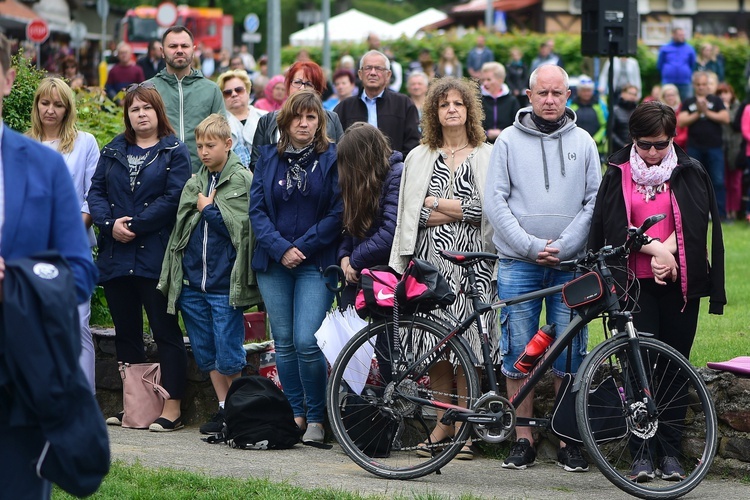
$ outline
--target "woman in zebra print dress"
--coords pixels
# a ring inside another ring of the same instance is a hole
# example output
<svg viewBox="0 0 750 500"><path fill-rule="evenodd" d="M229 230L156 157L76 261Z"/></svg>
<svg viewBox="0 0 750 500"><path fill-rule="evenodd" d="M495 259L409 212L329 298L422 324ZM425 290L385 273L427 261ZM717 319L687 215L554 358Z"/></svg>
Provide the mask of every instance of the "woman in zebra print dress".
<svg viewBox="0 0 750 500"><path fill-rule="evenodd" d="M477 251L494 252L491 227L482 213L482 199L491 148L486 142L482 124L482 109L479 91L474 83L464 79L445 77L432 82L426 98L421 123L423 131L422 143L409 154L406 161L402 181L397 225L390 263L395 270L402 272L411 257L425 259L437 267L454 288L457 296L456 302L448 308L448 312L458 318L464 318L470 310L468 297L460 292L461 270L438 255L438 250ZM477 268L477 282L483 301L490 302L496 299L494 263L481 263ZM441 392L448 394L453 377L440 376L449 370L453 374L453 367L448 359L430 372L431 387L439 400ZM499 341L497 318L493 311L482 316L484 328L490 336L493 361L497 362ZM431 435L430 442L439 442L455 433L452 427L438 423ZM477 329L475 325L465 336L478 358L482 359L481 346ZM456 458L470 460L474 456L468 443ZM464 375L459 371L455 376L459 394L463 385ZM431 450L426 446L417 453L429 457Z"/></svg>

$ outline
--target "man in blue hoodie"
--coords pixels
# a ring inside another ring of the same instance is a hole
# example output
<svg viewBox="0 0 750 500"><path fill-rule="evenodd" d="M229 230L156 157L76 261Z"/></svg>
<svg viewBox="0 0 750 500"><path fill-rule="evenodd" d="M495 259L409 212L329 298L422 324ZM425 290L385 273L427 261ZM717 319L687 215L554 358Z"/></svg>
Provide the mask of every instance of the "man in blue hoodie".
<svg viewBox="0 0 750 500"><path fill-rule="evenodd" d="M657 68L661 74L661 78L662 85L670 83L676 85L679 91L680 97L683 102L694 95L691 79L696 57L695 51L692 46L687 43L684 29L680 28L674 28L672 34L672 40L660 48L657 61Z"/></svg>

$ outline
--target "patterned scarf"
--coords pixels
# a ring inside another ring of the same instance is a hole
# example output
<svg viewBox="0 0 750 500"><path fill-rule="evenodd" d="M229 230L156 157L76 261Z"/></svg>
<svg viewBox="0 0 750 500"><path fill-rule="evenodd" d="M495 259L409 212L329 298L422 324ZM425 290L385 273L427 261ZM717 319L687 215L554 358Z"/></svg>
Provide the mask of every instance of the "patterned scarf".
<svg viewBox="0 0 750 500"><path fill-rule="evenodd" d="M541 132L548 135L558 130L566 123L568 118L566 113L563 114L562 117L557 120L553 121L548 121L532 112L531 114L531 118L533 122Z"/></svg>
<svg viewBox="0 0 750 500"><path fill-rule="evenodd" d="M668 151L660 164L649 167L637 153L635 145L631 148L630 157L630 162L632 179L636 184L636 191L642 194L646 203L655 199L657 193L666 192L666 183L669 179L674 169L677 165L677 159L673 144L670 144Z"/></svg>
<svg viewBox="0 0 750 500"><path fill-rule="evenodd" d="M306 196L309 194L309 188L307 180L308 173L307 168L312 164L311 172L314 171L318 163L317 155L314 148L315 142L314 142L300 149L296 149L290 144L283 154L283 158L286 162L286 188L283 192L283 198L286 202L295 190L299 191L301 195Z"/></svg>

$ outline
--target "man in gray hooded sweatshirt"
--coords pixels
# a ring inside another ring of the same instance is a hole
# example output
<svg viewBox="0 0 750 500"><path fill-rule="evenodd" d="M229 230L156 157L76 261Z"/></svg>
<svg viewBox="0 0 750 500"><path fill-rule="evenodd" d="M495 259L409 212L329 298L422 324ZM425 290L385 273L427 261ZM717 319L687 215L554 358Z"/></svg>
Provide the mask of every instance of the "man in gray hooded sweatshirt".
<svg viewBox="0 0 750 500"><path fill-rule="evenodd" d="M494 231L493 239L499 255L498 296L502 299L564 283L573 278L572 273L558 269L559 261L584 255L596 195L601 178L601 167L595 142L586 131L576 126L576 114L565 105L570 95L568 74L556 65L543 65L530 75L530 89L526 91L532 105L517 112L513 126L504 129L494 145L488 170L484 209ZM514 364L538 329L542 303L540 299L501 309L502 335L500 349L503 356L502 371L506 378L508 394L516 393L527 375L515 369ZM522 470L534 464L536 456L530 427L516 427L517 439L502 467ZM562 302L560 293L546 298L546 323L555 326L558 333L567 328L571 312ZM568 471L585 472L589 467L578 446L561 447L558 453L558 464ZM576 372L587 349L587 333L585 329L576 337L572 350L571 371ZM554 362L555 386L558 391L567 363L567 350ZM518 417L532 417L534 391L515 409Z"/></svg>

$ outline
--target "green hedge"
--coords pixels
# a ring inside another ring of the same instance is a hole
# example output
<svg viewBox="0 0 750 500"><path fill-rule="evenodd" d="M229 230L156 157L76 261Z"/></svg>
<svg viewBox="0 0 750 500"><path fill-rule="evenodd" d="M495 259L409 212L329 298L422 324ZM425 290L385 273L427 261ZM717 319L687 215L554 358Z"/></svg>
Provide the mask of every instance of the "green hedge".
<svg viewBox="0 0 750 500"><path fill-rule="evenodd" d="M577 75L584 72L591 73L591 58L584 58L580 51L580 35L562 33L553 35L538 33L528 33L488 34L482 30L458 38L454 32L448 32L444 34L429 33L420 39L409 39L404 37L387 43L392 47L398 61L403 65L416 59L422 49L427 48L432 54L433 60L437 61L442 50L447 44L453 46L459 59L465 61L468 53L475 45L477 35L482 34L486 36L488 46L493 52L497 61L504 63L509 61L510 48L519 46L528 65L536 55L540 44L551 37L555 42L555 51L562 56L566 69L570 75ZM705 41L719 46L726 60L726 77L740 96L744 96L745 83L742 77L746 61L750 60L750 47L745 39L729 39L710 36L692 38L691 42L696 48ZM644 95L648 93L652 85L659 83L660 77L656 69L657 49L652 49L645 45L639 43L637 56L641 69ZM331 58L333 67L343 54L349 54L358 57L366 51L365 43L333 43L331 49ZM290 65L301 48L288 46L282 50L282 64ZM322 47L304 47L318 63L322 63Z"/></svg>

